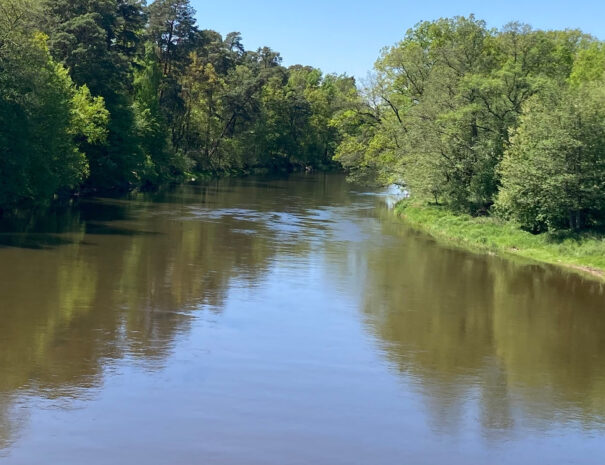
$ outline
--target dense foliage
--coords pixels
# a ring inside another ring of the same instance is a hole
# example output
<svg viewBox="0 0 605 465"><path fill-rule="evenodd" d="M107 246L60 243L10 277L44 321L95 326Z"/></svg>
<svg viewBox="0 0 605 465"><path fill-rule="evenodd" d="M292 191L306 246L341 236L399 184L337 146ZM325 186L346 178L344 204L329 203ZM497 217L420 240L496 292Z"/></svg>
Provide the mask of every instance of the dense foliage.
<svg viewBox="0 0 605 465"><path fill-rule="evenodd" d="M356 177L403 184L414 197L448 205L451 209L476 215L494 212L517 221L524 227L534 232L565 228L576 229L599 225L605 212L605 47L595 39L576 30L540 31L514 22L500 30L489 30L484 23L471 16L420 23L408 32L404 40L383 52L375 67L375 72L356 105L337 115L332 122L344 133L336 156Z"/></svg>
<svg viewBox="0 0 605 465"><path fill-rule="evenodd" d="M322 74L319 70L299 65L285 68L278 53L266 47L247 52L237 31L224 36L198 26L189 0L92 0L0 0L0 208L48 202L54 197L84 189L125 189L154 186L200 173L258 172L332 166L335 158L358 179L403 184L412 196L475 215L495 214L513 220L531 232L598 227L605 223L605 44L576 30L540 31L516 22L494 31L472 16L418 23L399 43L383 51L367 84L358 89L352 77Z"/></svg>
<svg viewBox="0 0 605 465"><path fill-rule="evenodd" d="M169 181L177 181L196 173L237 172L331 166L339 135L337 128L328 124L334 115L356 98L356 85L351 77L331 75L323 76L319 70L304 66L282 67L280 54L266 47L253 52L245 50L239 32L222 37L219 33L197 27L194 11L188 0L157 0L147 5L144 0L0 0L0 208L48 202L55 196L81 189L125 189L157 185Z"/></svg>

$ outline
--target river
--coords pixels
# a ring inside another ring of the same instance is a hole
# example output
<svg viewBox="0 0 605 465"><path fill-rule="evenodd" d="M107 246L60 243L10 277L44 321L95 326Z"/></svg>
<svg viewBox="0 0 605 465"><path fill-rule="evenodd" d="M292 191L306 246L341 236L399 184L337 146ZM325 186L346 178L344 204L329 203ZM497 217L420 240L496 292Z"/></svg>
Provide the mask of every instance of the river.
<svg viewBox="0 0 605 465"><path fill-rule="evenodd" d="M70 210L26 221L5 220L0 226L0 464L292 465L489 464L603 464L605 459L605 286L556 268L474 254L444 246L406 227L388 208L389 193L367 191L346 183L343 176L314 174L277 178L225 179L151 195L85 200Z"/></svg>

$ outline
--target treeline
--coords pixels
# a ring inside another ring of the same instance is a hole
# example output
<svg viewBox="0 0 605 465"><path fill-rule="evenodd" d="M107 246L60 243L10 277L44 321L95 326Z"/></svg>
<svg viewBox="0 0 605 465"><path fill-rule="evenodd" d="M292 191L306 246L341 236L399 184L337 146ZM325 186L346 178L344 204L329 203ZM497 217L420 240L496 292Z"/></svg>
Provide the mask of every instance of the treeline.
<svg viewBox="0 0 605 465"><path fill-rule="evenodd" d="M156 0L148 5L141 0L0 0L0 209L47 202L54 197L83 189L126 189L182 180L193 173L237 172L330 166L339 141L337 129L328 122L357 95L354 79L335 75L323 76L319 70L305 66L282 67L280 54L266 47L253 51L245 51L240 34L235 32L223 37L215 31L200 29L188 0Z"/></svg>
<svg viewBox="0 0 605 465"><path fill-rule="evenodd" d="M494 214L516 221L532 232L562 229L576 230L601 226L605 221L605 44L577 30L541 31L514 22L499 30L488 29L484 22L469 16L421 23L409 31L401 42L383 51L357 105L335 116L334 123L344 134L336 156L357 177L404 184L413 197L445 205L452 209L477 215Z"/></svg>

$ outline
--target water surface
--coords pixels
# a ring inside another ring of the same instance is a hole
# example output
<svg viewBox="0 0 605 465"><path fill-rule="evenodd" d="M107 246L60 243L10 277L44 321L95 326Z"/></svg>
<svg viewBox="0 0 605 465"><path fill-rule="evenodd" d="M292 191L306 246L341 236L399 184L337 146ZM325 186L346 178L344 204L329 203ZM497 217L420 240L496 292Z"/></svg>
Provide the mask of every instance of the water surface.
<svg viewBox="0 0 605 465"><path fill-rule="evenodd" d="M6 221L0 225L0 464L222 464L228 465L361 464L602 464L605 460L605 299L602 285L556 269L473 254L448 248L406 228L387 208L388 196L347 185L341 175L296 175L287 179L255 178L216 181L152 196L84 201L73 210L26 221Z"/></svg>

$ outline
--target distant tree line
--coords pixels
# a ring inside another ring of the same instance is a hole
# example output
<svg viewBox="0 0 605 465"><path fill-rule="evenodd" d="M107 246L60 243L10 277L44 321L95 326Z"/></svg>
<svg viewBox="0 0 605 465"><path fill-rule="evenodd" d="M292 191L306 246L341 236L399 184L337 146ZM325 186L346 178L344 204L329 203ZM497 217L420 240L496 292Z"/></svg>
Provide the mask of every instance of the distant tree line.
<svg viewBox="0 0 605 465"><path fill-rule="evenodd" d="M339 141L339 129L329 123L337 113L358 98L354 79L345 76L323 75L319 70L304 66L282 67L280 54L266 47L253 51L245 51L240 34L235 32L223 37L215 31L200 29L188 0L156 0L148 5L142 0L0 0L0 209L45 203L60 195L67 195L82 189L126 189L182 180L193 172L219 173L330 166Z"/></svg>
<svg viewBox="0 0 605 465"><path fill-rule="evenodd" d="M413 197L445 205L454 210L475 215L494 214L516 221L524 228L534 232L562 229L577 230L602 226L605 221L605 44L577 30L541 31L519 23L512 23L500 30L488 29L484 22L470 16L419 23L395 46L385 49L375 66L375 72L360 94L357 103L335 115L331 123L343 134L336 156L358 179L377 179L384 183L396 182L404 185Z"/></svg>

